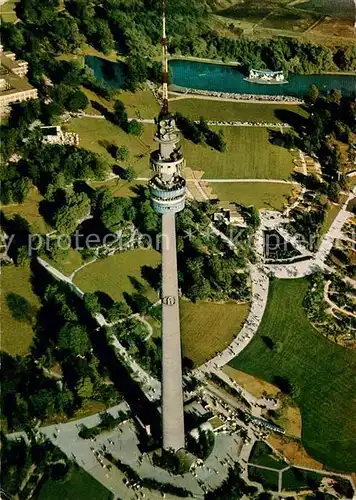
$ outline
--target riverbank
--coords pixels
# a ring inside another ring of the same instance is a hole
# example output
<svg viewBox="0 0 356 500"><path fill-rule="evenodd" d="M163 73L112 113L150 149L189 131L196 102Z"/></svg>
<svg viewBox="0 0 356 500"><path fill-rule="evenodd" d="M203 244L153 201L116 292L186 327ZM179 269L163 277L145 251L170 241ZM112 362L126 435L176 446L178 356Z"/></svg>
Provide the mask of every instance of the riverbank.
<svg viewBox="0 0 356 500"><path fill-rule="evenodd" d="M186 87L182 87L175 85L171 85L169 88L169 92L174 95L182 96L187 96L195 98L214 100L232 101L249 102L257 102L272 103L280 102L297 105L303 104L304 100L292 96L278 95L267 95L231 93L195 89Z"/></svg>
<svg viewBox="0 0 356 500"><path fill-rule="evenodd" d="M168 61L180 60L183 61L198 62L226 66L232 66L237 67L241 65L242 64L237 61L224 61L221 59L215 59L203 58L192 56L187 56L171 55L168 57Z"/></svg>

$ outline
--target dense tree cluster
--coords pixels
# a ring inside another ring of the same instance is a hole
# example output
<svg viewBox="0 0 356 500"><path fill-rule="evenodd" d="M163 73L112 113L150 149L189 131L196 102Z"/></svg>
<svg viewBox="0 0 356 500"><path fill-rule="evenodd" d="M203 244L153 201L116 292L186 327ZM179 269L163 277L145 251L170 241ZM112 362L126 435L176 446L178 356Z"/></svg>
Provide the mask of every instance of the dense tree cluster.
<svg viewBox="0 0 356 500"><path fill-rule="evenodd" d="M149 0L141 2L133 0L106 0L102 1L66 0L64 9L59 7L59 0L53 0L45 5L39 0L23 0L17 4L17 14L22 22L14 24L4 22L2 28L4 45L15 52L30 63L30 79L39 84L43 72L51 77L52 67L58 63L53 56L63 53L74 53L83 47L85 41L103 53L108 53L115 49L121 54L127 56L125 67L125 86L134 91L146 78L160 80L161 66L152 59L160 53L161 32L160 15L161 4ZM206 3L192 0L178 0L167 5L169 19L168 28L169 51L174 54L192 55L199 57L218 58L235 60L244 67L266 68L301 73L313 73L323 71L351 71L356 69L356 48L352 46L327 47L288 38L253 40L242 36L238 38L228 38L211 29L209 25L209 10ZM87 86L94 90L109 94L109 90L88 74L85 79ZM74 98L74 106L79 106ZM35 29L36 37L32 36Z"/></svg>
<svg viewBox="0 0 356 500"><path fill-rule="evenodd" d="M246 264L249 251L245 246L240 246L236 253L227 247L225 243L212 232L209 226L210 216L215 209L214 204L192 202L177 216L177 241L179 282L183 294L193 301L202 299L221 300L247 300L249 296L249 287L247 283L247 275L242 271Z"/></svg>
<svg viewBox="0 0 356 500"><path fill-rule="evenodd" d="M322 170L322 180L308 178L303 181L309 183L308 187L326 194L333 202L338 202L340 191L346 187L346 172L354 168L354 163L356 156L355 140L356 128L356 105L354 100L343 96L339 90L333 90L325 97L320 96L319 90L316 86L312 86L305 98L310 114L301 126L296 126L297 135L293 133L285 134L281 138L285 147L292 148L297 147L319 160ZM346 150L346 155L344 155L345 169L342 164L342 149Z"/></svg>
<svg viewBox="0 0 356 500"><path fill-rule="evenodd" d="M191 437L188 440L188 450L196 456L202 460L206 460L212 451L214 446L215 440L214 432L210 429L204 430L199 427L198 433L199 431L199 438L197 439Z"/></svg>
<svg viewBox="0 0 356 500"><path fill-rule="evenodd" d="M1 173L2 184L1 197L2 203L23 202L27 195L32 183L50 200L57 189L65 187L78 179L84 180L89 178L98 179L104 178L108 166L100 155L74 146L46 144L42 143L42 132L36 127L29 130L30 125L42 116L41 103L37 101L31 100L13 107L9 120L8 126L2 128L1 156L4 160L8 160L15 152L21 154L21 159L17 162L11 162L2 166Z"/></svg>
<svg viewBox="0 0 356 500"><path fill-rule="evenodd" d="M33 348L34 357L14 358L3 353L3 366L7 366L2 387L2 410L9 429L14 429L31 424L37 419L43 420L56 414L71 414L92 399L111 405L120 400L120 393L111 385L104 384L103 377L98 370L99 362L93 351L90 334L95 325L79 301L67 286L58 283L47 285L42 296L42 304L34 329L36 334ZM59 364L63 375L60 385L50 371L55 364ZM39 286L43 287L43 282Z"/></svg>
<svg viewBox="0 0 356 500"><path fill-rule="evenodd" d="M224 140L223 133L222 131L216 132L210 129L203 117L201 117L199 123L196 123L188 118L177 112L175 116L176 117L177 125L182 132L185 138L191 140L193 143L198 144L204 143L220 152L224 152L226 148L226 144Z"/></svg>
<svg viewBox="0 0 356 500"><path fill-rule="evenodd" d="M161 370L161 348L158 340L147 339L148 333L147 326L135 318L129 318L124 321L117 324L112 328L114 333L130 355L137 359L142 367L154 376L160 378Z"/></svg>
<svg viewBox="0 0 356 500"><path fill-rule="evenodd" d="M320 201L314 200L312 210L305 210L305 207L296 207L290 211L290 217L291 221L288 227L291 232L300 236L298 238L302 238L302 242L310 251L314 251L317 247L322 226L326 216L327 210L327 203L322 201L320 196L318 197Z"/></svg>
<svg viewBox="0 0 356 500"><path fill-rule="evenodd" d="M2 489L8 495L12 495L16 496L20 490L22 495L26 498L31 494L36 481L40 480L42 475L51 476L53 480L63 480L74 466L64 454L47 439L39 440L33 440L34 434L30 427L27 431L31 442L27 442L22 438L10 439L3 435L1 437L1 477ZM26 478L31 479L27 483ZM26 483L25 488L23 483Z"/></svg>
<svg viewBox="0 0 356 500"><path fill-rule="evenodd" d="M254 498L258 491L256 487L252 486L248 486L240 476L240 469L237 467L231 467L228 472L228 476L218 488L211 492L209 492L205 495L206 500L238 500L245 495L249 498Z"/></svg>

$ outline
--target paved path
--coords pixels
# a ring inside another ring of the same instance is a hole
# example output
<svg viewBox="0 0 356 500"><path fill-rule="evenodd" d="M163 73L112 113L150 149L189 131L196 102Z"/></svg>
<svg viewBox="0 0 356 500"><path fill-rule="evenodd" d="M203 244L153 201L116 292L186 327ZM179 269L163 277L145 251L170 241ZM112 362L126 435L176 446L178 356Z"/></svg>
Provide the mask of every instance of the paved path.
<svg viewBox="0 0 356 500"><path fill-rule="evenodd" d="M330 271L330 269L325 263L326 259L330 252L334 244L335 239L342 237L342 227L349 218L353 216L352 212L347 211L347 207L350 200L354 198L354 194L350 193L347 199L340 210L338 214L335 218L328 231L323 237L320 245L317 251L311 259L304 261L288 264L268 264L264 266L264 271L280 279L297 278L308 276L320 270L326 270Z"/></svg>
<svg viewBox="0 0 356 500"><path fill-rule="evenodd" d="M215 435L215 444L211 454L202 466L197 467L194 474L188 473L174 476L167 471L153 465L149 455L142 455L139 449L139 441L137 437L135 427L130 420L118 425L114 430L99 434L94 440L79 438L78 433L82 424L91 427L97 425L100 421L99 413L76 421L43 427L39 430L66 454L71 459L75 459L77 463L108 489L114 493L115 497L129 500L137 498L136 494L138 490L134 490L123 483L125 475L115 467L108 470L109 463L103 456L103 447L116 458L128 465L142 478L151 478L164 483L168 483L190 490L195 497L203 499L204 491L215 490L227 476L228 470L226 464L233 465L237 461L241 447L241 439L238 435L219 434ZM155 500L163 497L159 491L144 488L139 491L144 492L148 500ZM118 410L126 411L128 407L125 402L107 411L116 417ZM167 499L178 499L176 495L165 494ZM24 433L15 433L8 436L15 438Z"/></svg>
<svg viewBox="0 0 356 500"><path fill-rule="evenodd" d="M200 182L215 183L263 183L280 184L299 185L299 183L295 181L284 180L278 179L264 179L242 178L225 178L221 179L211 178L203 178L198 181ZM147 181L150 179L147 177L139 177L135 180L142 181ZM186 178L187 183L188 181L194 182L198 180L196 178ZM120 175L113 175L109 178L120 178Z"/></svg>

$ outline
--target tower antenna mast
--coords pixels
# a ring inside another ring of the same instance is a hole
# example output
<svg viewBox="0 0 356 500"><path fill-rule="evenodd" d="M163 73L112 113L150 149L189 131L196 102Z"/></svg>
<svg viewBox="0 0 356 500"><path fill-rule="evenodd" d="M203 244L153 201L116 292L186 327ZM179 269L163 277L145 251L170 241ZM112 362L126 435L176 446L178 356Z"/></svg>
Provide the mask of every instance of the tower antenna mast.
<svg viewBox="0 0 356 500"><path fill-rule="evenodd" d="M169 111L168 108L168 58L167 49L166 26L166 0L162 0L162 57L163 75L162 98L162 102L161 115L167 115Z"/></svg>

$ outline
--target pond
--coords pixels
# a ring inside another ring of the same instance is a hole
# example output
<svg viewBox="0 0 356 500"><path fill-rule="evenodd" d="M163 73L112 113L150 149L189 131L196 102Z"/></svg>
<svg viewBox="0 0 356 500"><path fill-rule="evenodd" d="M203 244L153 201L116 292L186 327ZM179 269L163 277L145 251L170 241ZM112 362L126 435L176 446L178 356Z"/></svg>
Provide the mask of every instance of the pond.
<svg viewBox="0 0 356 500"><path fill-rule="evenodd" d="M212 91L234 93L240 93L264 95L286 95L298 97L303 97L313 83L320 89L321 93L325 94L332 89L338 89L345 95L351 96L356 94L356 75L328 74L299 75L289 74L287 84L273 85L253 83L244 80L244 75L234 66L184 60L171 60L169 64L172 77L172 83L177 86ZM94 72L97 77L105 80L108 85L113 88L122 88L124 82L123 71L123 63L115 63L93 56L85 56L85 62Z"/></svg>

